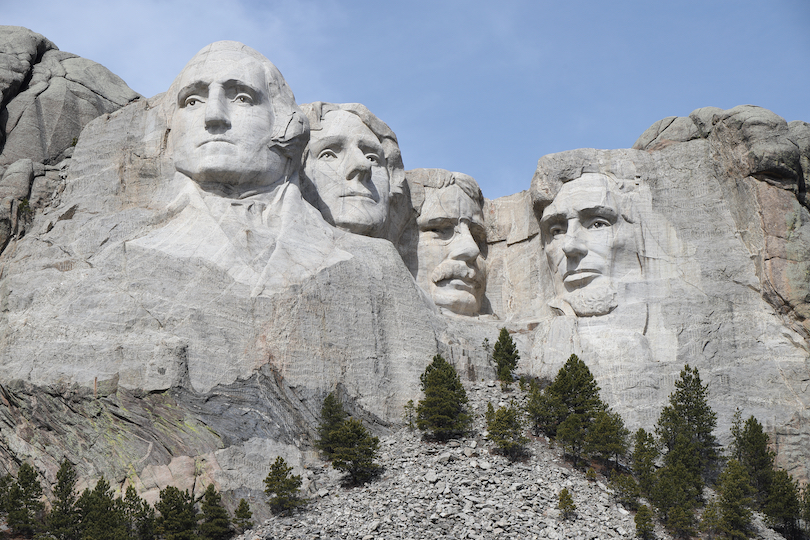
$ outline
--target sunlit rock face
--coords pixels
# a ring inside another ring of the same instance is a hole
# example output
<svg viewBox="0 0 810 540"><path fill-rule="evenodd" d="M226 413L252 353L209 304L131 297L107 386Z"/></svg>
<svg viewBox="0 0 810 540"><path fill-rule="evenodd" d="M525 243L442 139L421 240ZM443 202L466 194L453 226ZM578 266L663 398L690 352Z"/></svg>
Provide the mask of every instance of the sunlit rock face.
<svg viewBox="0 0 810 540"><path fill-rule="evenodd" d="M468 380L494 376L484 339L494 342L502 325L511 331L521 351L518 373L552 378L571 353L579 354L595 374L605 400L624 416L629 428L652 428L684 364L698 367L719 418L718 435L725 442L734 408L758 418L774 438L779 462L800 478L807 478L808 320L810 229L805 185L810 171L810 128L755 107L707 108L657 122L628 150L579 149L541 157L526 191L488 202L470 176L437 169L404 170L393 132L362 105L314 103L300 109L278 69L259 53L237 42L210 44L189 62L165 94L135 102L89 122L59 170L46 170L37 149L10 162L0 184L0 194L9 199L6 243L0 254L0 464L9 469L29 457L51 482L63 455L80 464L81 478L104 476L120 488L130 483L153 499L166 484L197 490L214 481L230 501L261 494L269 456L280 455L298 467L316 460L312 444L322 398L336 391L350 412L379 433L401 420L403 403L420 398L419 377L436 352L444 354ZM22 213L21 200L26 190L36 203ZM49 48L36 38L29 49Z"/></svg>
<svg viewBox="0 0 810 540"><path fill-rule="evenodd" d="M379 432L400 419L403 403L418 396L419 375L439 350L455 360L470 378L490 375L487 355L465 351L474 347L447 336L446 324L414 280L391 241L347 232L331 225L300 195L299 172L310 129L278 69L256 51L236 42L218 42L202 50L183 70L167 93L134 104L89 124L78 141L66 181L54 204L35 215L29 233L12 241L3 253L0 378L28 408L5 419L3 454L10 465L12 453L29 453L55 472L60 457L45 449L48 444L85 465L81 475L135 483L141 491L152 493L170 483L191 483L200 470L223 490L237 494L263 490L261 468L270 453L284 455L296 464L312 457L311 443L323 396L336 391L350 410ZM33 435L53 424L79 425L83 405L59 409L64 398L82 404L100 398L111 420L101 441L93 428L75 430L75 437L47 440ZM55 392L56 416L45 417L35 412L38 392ZM82 461L89 440L100 447ZM161 422L143 409L153 407Z"/></svg>
<svg viewBox="0 0 810 540"><path fill-rule="evenodd" d="M394 240L400 233L401 223L409 217L410 210L404 197L404 170L396 137L389 127L361 104L336 104L317 102L303 106L311 127L310 139L304 154L302 186L305 198L320 210L327 222L341 229L357 234Z"/></svg>
<svg viewBox="0 0 810 540"><path fill-rule="evenodd" d="M406 173L416 215L417 242L415 262L417 282L431 297L436 306L453 314L471 316L480 314L486 288L486 259L487 253L486 232L482 210L483 198L479 186L471 176L439 169L415 169Z"/></svg>

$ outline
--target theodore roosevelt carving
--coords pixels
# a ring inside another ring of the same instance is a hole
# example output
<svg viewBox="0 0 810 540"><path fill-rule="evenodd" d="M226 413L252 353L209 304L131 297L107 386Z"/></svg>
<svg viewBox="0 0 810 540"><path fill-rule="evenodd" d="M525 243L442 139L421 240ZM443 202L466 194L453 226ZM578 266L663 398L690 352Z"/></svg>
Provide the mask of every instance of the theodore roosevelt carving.
<svg viewBox="0 0 810 540"><path fill-rule="evenodd" d="M336 104L317 102L302 106L311 126L310 139L303 156L303 169L302 190L306 199L319 209L326 220L337 227L353 233L376 237L387 237L392 195L403 193L404 171L396 137L389 127L361 104Z"/></svg>
<svg viewBox="0 0 810 540"><path fill-rule="evenodd" d="M416 222L418 230L416 281L429 294L437 306L456 314L468 316L480 314L486 286L486 256L487 252L486 235L482 210L483 196L475 180L467 175L439 169L417 169L407 172L415 208L418 213Z"/></svg>

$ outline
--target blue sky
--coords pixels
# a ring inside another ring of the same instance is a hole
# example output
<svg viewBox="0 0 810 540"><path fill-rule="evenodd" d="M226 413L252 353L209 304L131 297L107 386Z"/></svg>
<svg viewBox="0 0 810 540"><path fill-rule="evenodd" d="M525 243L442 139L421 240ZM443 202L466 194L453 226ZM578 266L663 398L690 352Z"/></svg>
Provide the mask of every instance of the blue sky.
<svg viewBox="0 0 810 540"><path fill-rule="evenodd" d="M135 91L150 97L166 89L188 60L207 43L224 39L238 40L259 50L279 67L299 101L361 102L392 127L398 137L406 168L439 167L475 176L488 199L527 190L538 159L545 154L582 147L629 148L647 127L665 116L684 116L703 105L728 108L741 104L761 105L790 120L810 120L810 3L805 0L681 0L665 2L611 0L525 1L518 0L355 1L142 0L137 2L99 1L0 0L0 23L25 26L50 38L61 49L99 62L123 78Z"/></svg>

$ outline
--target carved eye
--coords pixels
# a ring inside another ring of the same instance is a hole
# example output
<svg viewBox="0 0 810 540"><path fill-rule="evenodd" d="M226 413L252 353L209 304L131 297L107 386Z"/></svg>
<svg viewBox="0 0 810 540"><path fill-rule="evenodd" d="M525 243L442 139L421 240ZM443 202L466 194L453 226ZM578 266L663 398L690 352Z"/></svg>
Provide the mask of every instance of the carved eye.
<svg viewBox="0 0 810 540"><path fill-rule="evenodd" d="M566 227L562 225L558 224L554 225L549 226L549 234L553 237L564 235L566 232Z"/></svg>
<svg viewBox="0 0 810 540"><path fill-rule="evenodd" d="M248 94L242 93L238 94L234 100L235 102L243 104L253 104L253 99Z"/></svg>
<svg viewBox="0 0 810 540"><path fill-rule="evenodd" d="M606 220L602 219L595 219L588 227L588 229L599 229L607 227L610 227L611 223Z"/></svg>
<svg viewBox="0 0 810 540"><path fill-rule="evenodd" d="M330 149L326 149L321 151L318 155L318 159L320 160L331 161L337 159L337 155L336 154L333 150Z"/></svg>
<svg viewBox="0 0 810 540"><path fill-rule="evenodd" d="M193 107L203 102L202 101L198 96L189 96L184 102L184 107Z"/></svg>
<svg viewBox="0 0 810 540"><path fill-rule="evenodd" d="M366 154L366 158L373 164L376 165L380 165L382 160L381 159L377 154L369 153L370 154Z"/></svg>
<svg viewBox="0 0 810 540"><path fill-rule="evenodd" d="M455 233L455 229L451 224L446 226L439 226L431 227L428 231L432 238L443 241L448 241L452 239Z"/></svg>

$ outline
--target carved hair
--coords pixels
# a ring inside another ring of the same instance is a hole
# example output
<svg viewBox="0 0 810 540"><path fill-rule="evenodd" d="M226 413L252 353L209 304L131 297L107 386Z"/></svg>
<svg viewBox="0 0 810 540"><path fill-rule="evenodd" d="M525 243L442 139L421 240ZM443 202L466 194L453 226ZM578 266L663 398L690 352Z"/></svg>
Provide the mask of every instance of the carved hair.
<svg viewBox="0 0 810 540"><path fill-rule="evenodd" d="M405 179L404 168L396 136L389 126L368 110L364 105L357 103L336 104L323 102L315 102L308 104L304 104L300 107L309 121L311 131L318 131L322 129L322 123L326 114L336 111L344 111L356 115L372 132L379 140L384 152L389 179L389 191L391 195L400 195L404 193ZM308 157L308 151L305 147L302 158L302 171Z"/></svg>
<svg viewBox="0 0 810 540"><path fill-rule="evenodd" d="M163 109L168 125L171 126L173 115L178 108L177 97L181 89L180 85L185 72L193 65L204 61L205 57L222 52L237 52L256 59L264 70L268 96L270 100L274 118L270 145L279 149L282 155L292 160L294 164L300 163L300 157L309 136L308 122L295 101L294 95L276 66L263 55L254 49L236 41L218 41L203 48L190 60L172 83L163 100Z"/></svg>
<svg viewBox="0 0 810 540"><path fill-rule="evenodd" d="M413 207L417 214L421 214L421 209L425 199L425 189L443 189L453 185L457 186L480 207L483 207L484 197L475 179L468 175L461 173L448 171L443 169L415 169L405 172L410 186Z"/></svg>

